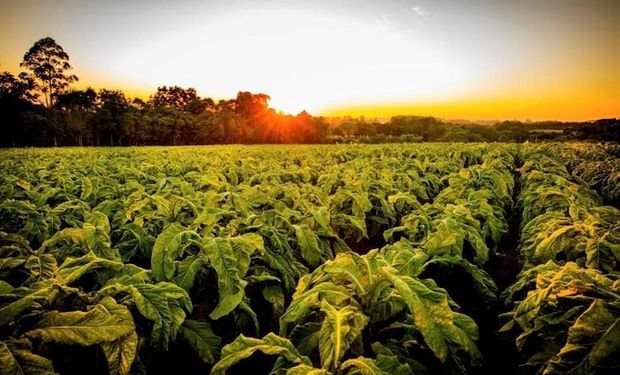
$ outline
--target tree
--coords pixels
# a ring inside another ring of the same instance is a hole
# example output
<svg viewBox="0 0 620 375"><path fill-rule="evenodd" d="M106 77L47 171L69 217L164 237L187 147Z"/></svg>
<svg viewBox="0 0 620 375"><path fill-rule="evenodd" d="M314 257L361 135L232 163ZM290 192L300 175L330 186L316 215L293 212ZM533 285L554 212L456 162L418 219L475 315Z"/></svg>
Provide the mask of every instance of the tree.
<svg viewBox="0 0 620 375"><path fill-rule="evenodd" d="M0 75L0 145L11 146L34 144L41 136L41 132L38 126L40 124L42 108L36 102L36 95L34 95L35 85L31 77L24 73L16 76L8 72L2 72Z"/></svg>
<svg viewBox="0 0 620 375"><path fill-rule="evenodd" d="M157 108L164 107L170 107L182 111L188 110L191 103L199 99L194 88L185 89L178 86L167 87L167 86L157 87L157 92L148 99L152 105Z"/></svg>
<svg viewBox="0 0 620 375"><path fill-rule="evenodd" d="M249 92L238 92L237 96L235 100L235 108L236 112L242 116L249 118L253 118L257 117L268 110L268 103L270 99L270 96L262 93L257 94L253 94Z"/></svg>
<svg viewBox="0 0 620 375"><path fill-rule="evenodd" d="M91 87L83 91L77 90L66 93L60 94L57 98L55 106L61 114L65 124L65 133L74 138L77 144L81 147L88 132L88 127L89 121L95 109L97 96L96 92Z"/></svg>
<svg viewBox="0 0 620 375"><path fill-rule="evenodd" d="M9 72L2 72L0 75L0 97L10 97L31 102L36 104L36 95L33 93L37 86L31 76L23 72L16 77Z"/></svg>
<svg viewBox="0 0 620 375"><path fill-rule="evenodd" d="M36 42L26 53L20 66L27 68L38 81L38 88L43 92L45 99L45 103L48 108L53 106L55 98L61 93L73 82L79 79L74 75L65 73L72 68L69 62L69 57L62 47L56 43L54 39L47 37Z"/></svg>
<svg viewBox="0 0 620 375"><path fill-rule="evenodd" d="M186 110L187 111L195 115L198 115L204 112L208 112L212 113L216 110L216 105L213 99L209 98L202 98L198 97L194 99L187 105Z"/></svg>
<svg viewBox="0 0 620 375"><path fill-rule="evenodd" d="M112 146L121 144L123 117L131 108L123 92L111 90L101 89L97 96L97 107L93 115L91 124L94 135L94 142L97 146L101 145L102 138L109 140L108 145Z"/></svg>

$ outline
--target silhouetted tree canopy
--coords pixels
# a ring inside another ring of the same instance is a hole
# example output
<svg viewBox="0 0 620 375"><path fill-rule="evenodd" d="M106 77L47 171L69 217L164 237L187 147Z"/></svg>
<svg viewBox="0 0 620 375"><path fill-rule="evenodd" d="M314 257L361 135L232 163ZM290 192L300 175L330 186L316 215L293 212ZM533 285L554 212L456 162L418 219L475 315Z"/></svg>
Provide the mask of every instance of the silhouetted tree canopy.
<svg viewBox="0 0 620 375"><path fill-rule="evenodd" d="M56 43L54 39L47 37L37 41L26 53L20 65L29 70L34 77L38 82L38 87L44 94L46 107L51 107L54 103L55 97L66 89L73 82L79 79L74 75L66 74L66 71L73 69L69 63L69 57L62 47Z"/></svg>
<svg viewBox="0 0 620 375"><path fill-rule="evenodd" d="M31 146L70 145L90 146L159 145L249 143L402 142L439 141L504 141L517 142L556 139L587 139L620 141L620 121L616 119L599 120L593 123L566 123L549 121L534 123L506 121L493 124L451 123L432 117L410 116L395 116L386 122L370 121L362 117L358 119L347 117L330 124L322 117L315 117L304 111L296 115L282 114L269 107L270 97L266 94L240 91L235 98L217 101L199 96L194 88L185 88L178 86L161 86L147 101L126 97L122 91L102 89L97 91L91 88L83 90L70 89L70 84L78 78L67 73L71 68L68 54L52 38L43 38L35 43L25 55L21 65L29 71L14 75L8 72L0 72L0 146ZM41 93L44 97L43 105L39 98Z"/></svg>
<svg viewBox="0 0 620 375"><path fill-rule="evenodd" d="M158 87L156 93L150 97L149 102L155 107L170 107L179 110L188 110L190 103L198 99L198 97L194 88L185 89L178 86L167 87L166 85L161 87Z"/></svg>
<svg viewBox="0 0 620 375"><path fill-rule="evenodd" d="M21 73L16 77L12 74L8 72L2 72L0 75L0 96L8 98L13 98L33 102L33 103L37 101L37 97L33 90L37 89L33 78L24 72Z"/></svg>

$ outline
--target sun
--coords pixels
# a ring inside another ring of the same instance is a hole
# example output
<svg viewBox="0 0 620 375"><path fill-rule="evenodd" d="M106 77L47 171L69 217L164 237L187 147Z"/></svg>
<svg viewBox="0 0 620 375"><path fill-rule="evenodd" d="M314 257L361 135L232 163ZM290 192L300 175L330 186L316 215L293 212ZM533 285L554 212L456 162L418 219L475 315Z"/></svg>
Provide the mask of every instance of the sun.
<svg viewBox="0 0 620 375"><path fill-rule="evenodd" d="M468 76L465 65L445 56L440 49L425 44L414 36L404 34L387 26L305 11L288 10L264 12L250 9L244 12L226 15L201 23L188 25L153 42L132 47L110 67L114 73L137 85L148 86L175 84L196 88L201 94L216 97L233 97L240 90L265 93L271 96L273 108L291 113L297 113L303 110L316 113L335 107L356 103L437 98L455 94L466 86Z"/></svg>

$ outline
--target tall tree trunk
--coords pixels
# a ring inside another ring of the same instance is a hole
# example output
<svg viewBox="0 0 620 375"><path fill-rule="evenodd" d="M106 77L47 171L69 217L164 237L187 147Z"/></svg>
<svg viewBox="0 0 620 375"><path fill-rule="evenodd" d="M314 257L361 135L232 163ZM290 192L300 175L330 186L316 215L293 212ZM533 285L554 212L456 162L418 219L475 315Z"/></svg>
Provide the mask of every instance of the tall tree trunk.
<svg viewBox="0 0 620 375"><path fill-rule="evenodd" d="M47 102L48 108L51 108L53 103L52 98L52 82L50 79L48 82L48 104Z"/></svg>

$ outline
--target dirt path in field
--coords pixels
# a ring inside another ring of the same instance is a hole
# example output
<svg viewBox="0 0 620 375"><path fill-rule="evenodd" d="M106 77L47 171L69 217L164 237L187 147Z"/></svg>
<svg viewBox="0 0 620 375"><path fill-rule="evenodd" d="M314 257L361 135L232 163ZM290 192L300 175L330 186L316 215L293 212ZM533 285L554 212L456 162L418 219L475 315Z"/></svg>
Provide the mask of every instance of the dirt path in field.
<svg viewBox="0 0 620 375"><path fill-rule="evenodd" d="M488 316L480 322L480 347L484 359L483 374L519 375L518 366L518 354L516 350L514 338L508 335L500 334L498 330L502 323L497 316L511 309L505 306L499 297L504 290L514 282L517 275L521 268L519 261L518 248L520 236L521 211L517 203L518 198L521 191L521 177L518 169L523 163L519 159L513 171L513 176L515 183L512 202L508 220L509 230L502 239L496 257L491 258L487 270L498 286L498 300L488 312Z"/></svg>

